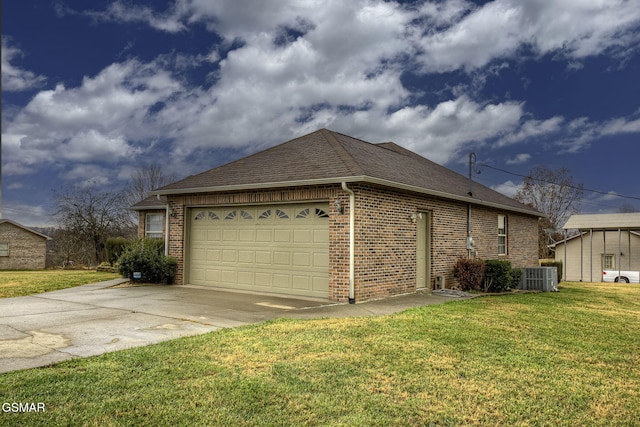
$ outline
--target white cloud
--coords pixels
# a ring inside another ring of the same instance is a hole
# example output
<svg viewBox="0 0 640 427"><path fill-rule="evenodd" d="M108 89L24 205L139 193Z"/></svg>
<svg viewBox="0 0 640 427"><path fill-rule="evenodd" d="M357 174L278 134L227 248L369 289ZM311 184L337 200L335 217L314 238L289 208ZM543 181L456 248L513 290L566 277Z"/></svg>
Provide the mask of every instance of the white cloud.
<svg viewBox="0 0 640 427"><path fill-rule="evenodd" d="M230 51L214 49L208 54L165 53L148 64L133 60L109 65L95 76L86 76L78 87L58 86L38 93L26 107L7 120L2 140L15 163L9 164L10 174L28 173L41 162L80 162L84 164L118 162L110 177L118 180L139 155L149 153L159 140L171 140L172 165L184 165L183 173L198 172L181 163L202 150L220 148L253 151L324 126L373 141L392 140L443 164L466 148L489 143L499 147L567 133L570 137L558 140L564 150L577 151L599 136L638 131L640 121L622 118L595 124L585 118L567 122L561 115L541 120L529 117L522 101L480 101L471 97L467 86L452 89L450 98L430 105L413 103L414 95L402 85L403 73L417 62L426 73L466 69L476 76L476 84L484 85L485 78L510 66L509 59L526 48L541 56L550 53L578 64L585 56L620 52L618 38L633 39L632 26L639 22L640 12L621 0L610 8L603 2L498 0L479 6L460 0L408 6L375 0L308 2L268 0L263 2L233 1L178 0L163 12L118 0L103 11L89 13L94 19L121 22L142 22L164 33L186 32L193 23L203 24L223 38L228 49L234 40L243 40ZM188 86L183 70L215 62L216 84L210 87ZM80 170L70 169L67 178L84 179ZM528 161L523 153L509 161Z"/></svg>
<svg viewBox="0 0 640 427"><path fill-rule="evenodd" d="M542 55L553 53L575 60L608 52L618 55L625 55L629 46L637 43L639 38L636 28L640 20L640 8L636 2L623 0L591 1L569 0L564 1L546 0L496 0L479 7L466 3L468 13L443 31L428 32L426 36L418 38L415 43L422 49L418 58L425 71L451 71L463 68L469 70L485 66L494 59L510 57L524 47L531 47L535 53Z"/></svg>
<svg viewBox="0 0 640 427"><path fill-rule="evenodd" d="M124 63L110 65L94 77L85 77L79 87L67 88L60 83L54 89L40 91L5 127L2 137L10 158L17 159L12 173L19 173L21 164L23 169L43 163L53 163L58 161L113 162L131 158L142 151L137 142L151 140L167 133L167 129L156 123L150 110L155 104L164 102L181 89L181 85L165 71L152 64L142 64L136 61L129 61Z"/></svg>
<svg viewBox="0 0 640 427"><path fill-rule="evenodd" d="M523 122L517 129L517 131L504 136L495 144L500 147L517 143L528 140L531 138L547 137L552 134L557 133L563 129L564 118L559 116L555 116L546 120L540 120L530 119Z"/></svg>
<svg viewBox="0 0 640 427"><path fill-rule="evenodd" d="M531 159L531 155L527 153L521 153L514 156L516 157L509 158L505 161L507 165L512 165L525 163Z"/></svg>
<svg viewBox="0 0 640 427"><path fill-rule="evenodd" d="M517 184L510 180L505 182L491 187L492 189L505 195L509 197L514 197L521 188L522 187L522 183Z"/></svg>
<svg viewBox="0 0 640 427"><path fill-rule="evenodd" d="M84 13L96 20L101 21L132 22L144 22L155 29L172 33L182 31L186 28L180 21L181 17L179 11L173 9L166 13L162 14L156 12L150 7L126 4L121 1L115 1L108 6L106 10L102 11L91 11Z"/></svg>
<svg viewBox="0 0 640 427"><path fill-rule="evenodd" d="M40 87L47 79L43 76L39 76L30 71L22 69L11 63L23 54L16 46L11 46L10 40L3 36L2 39L1 64L2 91L22 91Z"/></svg>

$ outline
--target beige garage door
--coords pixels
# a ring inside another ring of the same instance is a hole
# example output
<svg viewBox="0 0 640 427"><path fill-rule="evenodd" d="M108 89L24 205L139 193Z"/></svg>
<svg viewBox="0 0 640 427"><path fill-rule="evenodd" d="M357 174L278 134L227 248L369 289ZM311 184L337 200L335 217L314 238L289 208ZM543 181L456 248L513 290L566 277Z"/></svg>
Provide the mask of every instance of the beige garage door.
<svg viewBox="0 0 640 427"><path fill-rule="evenodd" d="M231 207L191 208L190 219L188 282L192 284L295 295L328 298L329 230L328 203L286 205Z"/></svg>

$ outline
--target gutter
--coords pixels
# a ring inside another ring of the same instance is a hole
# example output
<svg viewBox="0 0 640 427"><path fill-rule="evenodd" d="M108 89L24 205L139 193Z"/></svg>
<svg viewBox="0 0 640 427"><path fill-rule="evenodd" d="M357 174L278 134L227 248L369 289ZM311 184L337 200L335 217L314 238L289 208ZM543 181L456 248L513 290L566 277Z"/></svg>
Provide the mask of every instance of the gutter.
<svg viewBox="0 0 640 427"><path fill-rule="evenodd" d="M355 195L353 191L347 187L347 184L344 180L341 184L343 190L349 194L349 213L350 217L349 222L349 304L355 304L355 238Z"/></svg>
<svg viewBox="0 0 640 427"><path fill-rule="evenodd" d="M520 208L482 200L474 197L458 195L416 186L364 175L355 176L287 181L276 182L243 184L216 186L186 188L178 189L163 189L152 191L151 194L160 195L171 195L205 193L265 189L334 184L341 184L361 182L380 185L393 188L400 189L422 194L484 206L540 217L547 217L543 213L524 208Z"/></svg>

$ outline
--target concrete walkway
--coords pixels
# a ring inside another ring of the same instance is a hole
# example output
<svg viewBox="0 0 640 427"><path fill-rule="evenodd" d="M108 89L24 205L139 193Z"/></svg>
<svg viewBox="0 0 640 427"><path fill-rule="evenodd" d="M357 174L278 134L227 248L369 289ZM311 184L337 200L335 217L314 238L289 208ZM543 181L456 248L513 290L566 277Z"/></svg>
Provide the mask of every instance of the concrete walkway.
<svg viewBox="0 0 640 427"><path fill-rule="evenodd" d="M455 298L423 292L353 305L345 304L332 304L326 301L261 295L187 286L126 286L123 278L109 281L24 297L0 299L0 373L16 370L44 366L77 357L86 357L127 348L147 345L179 337L205 333L217 329L256 323L275 318L357 317L389 314L413 307L450 301Z"/></svg>

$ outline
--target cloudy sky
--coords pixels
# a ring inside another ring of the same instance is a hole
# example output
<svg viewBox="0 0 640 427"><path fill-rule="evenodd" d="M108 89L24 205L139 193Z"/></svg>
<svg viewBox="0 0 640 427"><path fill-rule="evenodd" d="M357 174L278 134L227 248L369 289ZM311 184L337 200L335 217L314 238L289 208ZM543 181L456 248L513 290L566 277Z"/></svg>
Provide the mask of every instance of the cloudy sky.
<svg viewBox="0 0 640 427"><path fill-rule="evenodd" d="M101 189L118 189L127 184L133 170L145 164L161 164L182 178L321 128L327 128L372 142L393 141L465 175L469 152L475 152L479 162L504 171L483 167L476 180L511 195L533 166L569 167L576 181L598 192L585 192L583 212L616 212L624 203L640 209L640 0L498 0L494 1L264 0L233 0L113 1L55 0L2 2L2 215L27 225L50 225L52 191L78 186L97 186Z"/></svg>

